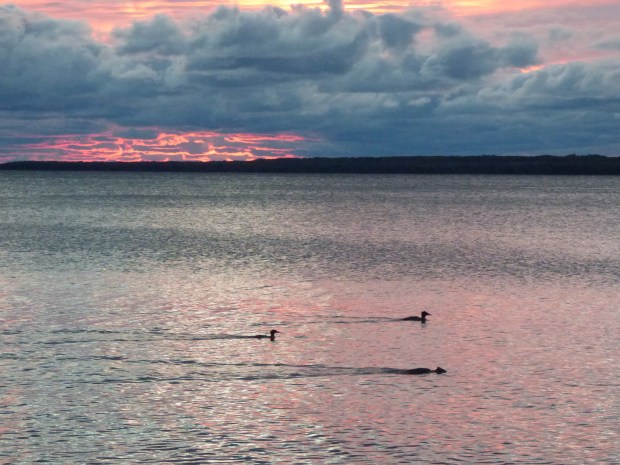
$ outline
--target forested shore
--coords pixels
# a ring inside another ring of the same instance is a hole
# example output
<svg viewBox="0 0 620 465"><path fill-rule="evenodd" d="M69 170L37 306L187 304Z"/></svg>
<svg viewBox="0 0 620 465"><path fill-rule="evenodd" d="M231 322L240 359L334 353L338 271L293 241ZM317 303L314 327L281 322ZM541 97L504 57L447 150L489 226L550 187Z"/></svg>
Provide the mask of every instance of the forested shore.
<svg viewBox="0 0 620 465"><path fill-rule="evenodd" d="M88 171L138 171L161 172L209 172L254 173L347 173L370 174L482 174L527 175L620 175L620 157L608 157L596 155L579 155L556 156L542 155L540 156L414 156L392 157L338 157L258 159L250 161L217 161L203 162L181 161L151 162L72 162L50 161L17 161L0 164L0 170Z"/></svg>

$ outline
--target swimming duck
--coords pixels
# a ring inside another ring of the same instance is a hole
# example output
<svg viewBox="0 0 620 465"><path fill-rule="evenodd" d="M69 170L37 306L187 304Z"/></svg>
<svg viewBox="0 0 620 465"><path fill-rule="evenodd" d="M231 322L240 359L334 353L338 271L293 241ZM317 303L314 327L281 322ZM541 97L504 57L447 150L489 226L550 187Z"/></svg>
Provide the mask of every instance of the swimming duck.
<svg viewBox="0 0 620 465"><path fill-rule="evenodd" d="M448 371L440 367L438 367L434 370L432 370L428 368L417 368L406 370L405 369L406 374L418 375L423 374L433 373L442 374L447 372Z"/></svg>
<svg viewBox="0 0 620 465"><path fill-rule="evenodd" d="M421 311L421 316L414 316L406 317L401 320L406 321L421 321L422 323L426 323L426 316L430 316L431 314L425 311Z"/></svg>
<svg viewBox="0 0 620 465"><path fill-rule="evenodd" d="M268 338L272 341L275 341L275 334L280 332L274 329L270 331L270 335L256 335L252 337L259 339L264 339Z"/></svg>

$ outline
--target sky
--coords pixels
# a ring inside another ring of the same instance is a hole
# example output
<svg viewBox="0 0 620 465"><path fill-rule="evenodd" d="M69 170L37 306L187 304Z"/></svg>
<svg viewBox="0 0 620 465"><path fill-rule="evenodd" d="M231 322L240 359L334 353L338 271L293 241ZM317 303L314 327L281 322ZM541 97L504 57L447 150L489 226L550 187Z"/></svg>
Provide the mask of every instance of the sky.
<svg viewBox="0 0 620 465"><path fill-rule="evenodd" d="M16 160L108 161L231 160L282 157L424 155L495 155L584 154L620 155L620 2L616 0L384 0L273 1L247 0L237 3L202 0L160 0L138 1L104 0L26 0L14 3L0 3L0 163Z"/></svg>

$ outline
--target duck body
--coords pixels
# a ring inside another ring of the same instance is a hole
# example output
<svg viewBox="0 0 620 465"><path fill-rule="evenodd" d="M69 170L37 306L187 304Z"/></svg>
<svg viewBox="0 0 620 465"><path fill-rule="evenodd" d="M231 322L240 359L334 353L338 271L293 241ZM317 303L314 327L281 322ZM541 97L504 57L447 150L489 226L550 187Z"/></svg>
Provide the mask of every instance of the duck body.
<svg viewBox="0 0 620 465"><path fill-rule="evenodd" d="M405 370L406 374L418 375L425 374L433 373L442 374L447 372L448 371L440 367L438 367L434 370L427 368L417 368Z"/></svg>
<svg viewBox="0 0 620 465"><path fill-rule="evenodd" d="M259 335L251 336L257 339L270 339L271 341L275 341L275 334L280 332L276 330L271 330L270 333L270 335Z"/></svg>
<svg viewBox="0 0 620 465"><path fill-rule="evenodd" d="M411 316L403 318L402 317L402 321L419 321L423 323L426 323L426 316L430 316L431 314L425 311L423 311L420 316Z"/></svg>

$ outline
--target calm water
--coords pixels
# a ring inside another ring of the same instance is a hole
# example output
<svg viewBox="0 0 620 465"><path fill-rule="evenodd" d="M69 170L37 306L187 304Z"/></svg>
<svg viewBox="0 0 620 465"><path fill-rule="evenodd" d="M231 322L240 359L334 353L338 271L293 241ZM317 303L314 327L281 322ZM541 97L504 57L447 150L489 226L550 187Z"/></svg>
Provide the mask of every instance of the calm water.
<svg viewBox="0 0 620 465"><path fill-rule="evenodd" d="M620 343L620 178L602 177L327 176L0 172L0 463L109 464L153 463L204 464L620 464ZM440 365L449 373L409 376L397 370ZM432 314L427 324L395 320L425 309ZM281 331L275 342L244 337L274 329Z"/></svg>

